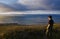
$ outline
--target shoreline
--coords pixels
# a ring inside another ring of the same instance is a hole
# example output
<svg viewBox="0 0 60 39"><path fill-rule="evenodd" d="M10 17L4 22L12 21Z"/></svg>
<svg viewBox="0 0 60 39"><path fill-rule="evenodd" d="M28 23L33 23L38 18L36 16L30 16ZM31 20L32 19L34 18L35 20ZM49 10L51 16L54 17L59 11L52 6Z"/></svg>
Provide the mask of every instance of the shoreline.
<svg viewBox="0 0 60 39"><path fill-rule="evenodd" d="M42 27L42 29L47 27L47 25L39 25L41 24L37 25L12 25L8 24L10 25L0 25L0 30L4 29L3 30L6 28L7 30L13 28L11 29L20 28L25 28L29 29L30 28L35 29L33 28L37 29L41 29ZM54 26L52 27L57 28L57 27L60 28L60 24L54 24Z"/></svg>

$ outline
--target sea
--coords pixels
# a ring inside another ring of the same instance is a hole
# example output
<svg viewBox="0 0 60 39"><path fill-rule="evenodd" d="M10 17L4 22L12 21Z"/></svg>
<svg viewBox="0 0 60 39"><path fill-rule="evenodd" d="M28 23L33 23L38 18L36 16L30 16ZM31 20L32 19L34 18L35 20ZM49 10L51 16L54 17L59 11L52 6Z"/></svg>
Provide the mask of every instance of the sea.
<svg viewBox="0 0 60 39"><path fill-rule="evenodd" d="M21 14L23 15L11 16L6 19L3 20L7 23L16 23L24 25L29 25L42 24L48 24L48 16L51 15L53 17L54 23L60 23L60 14Z"/></svg>

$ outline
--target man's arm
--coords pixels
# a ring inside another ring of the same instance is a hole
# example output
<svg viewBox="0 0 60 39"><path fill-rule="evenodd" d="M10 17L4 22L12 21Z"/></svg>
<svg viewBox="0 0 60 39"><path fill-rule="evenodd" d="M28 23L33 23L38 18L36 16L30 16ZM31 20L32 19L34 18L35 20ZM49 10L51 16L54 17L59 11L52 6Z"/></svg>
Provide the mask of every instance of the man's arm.
<svg viewBox="0 0 60 39"><path fill-rule="evenodd" d="M47 27L46 31L46 35L47 35L50 24L48 24Z"/></svg>
<svg viewBox="0 0 60 39"><path fill-rule="evenodd" d="M47 26L47 29L50 27L51 21L50 19Z"/></svg>
<svg viewBox="0 0 60 39"><path fill-rule="evenodd" d="M47 29L49 28L50 24L48 24Z"/></svg>

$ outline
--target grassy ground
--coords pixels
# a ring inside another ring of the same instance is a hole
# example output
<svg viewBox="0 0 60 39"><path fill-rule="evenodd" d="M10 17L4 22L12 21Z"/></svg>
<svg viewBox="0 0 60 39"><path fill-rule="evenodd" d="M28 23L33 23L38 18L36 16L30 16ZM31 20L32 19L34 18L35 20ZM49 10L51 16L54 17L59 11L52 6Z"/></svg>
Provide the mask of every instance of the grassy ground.
<svg viewBox="0 0 60 39"><path fill-rule="evenodd" d="M60 39L60 24L54 24L54 28L52 34L53 32L52 38L50 37L52 36L48 36L48 38L45 34L45 32L46 26L42 25L6 25L0 26L0 39L56 39Z"/></svg>

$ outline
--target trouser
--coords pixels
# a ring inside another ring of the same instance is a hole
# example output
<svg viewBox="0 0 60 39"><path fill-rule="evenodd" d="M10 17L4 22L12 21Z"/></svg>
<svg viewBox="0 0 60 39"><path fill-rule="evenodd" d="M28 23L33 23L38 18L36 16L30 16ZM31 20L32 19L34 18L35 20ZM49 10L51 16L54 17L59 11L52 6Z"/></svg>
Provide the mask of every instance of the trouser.
<svg viewBox="0 0 60 39"><path fill-rule="evenodd" d="M46 29L46 35L52 35L53 29L53 27L50 27Z"/></svg>
<svg viewBox="0 0 60 39"><path fill-rule="evenodd" d="M46 35L49 39L53 39L52 38L53 27L49 27L46 31Z"/></svg>

